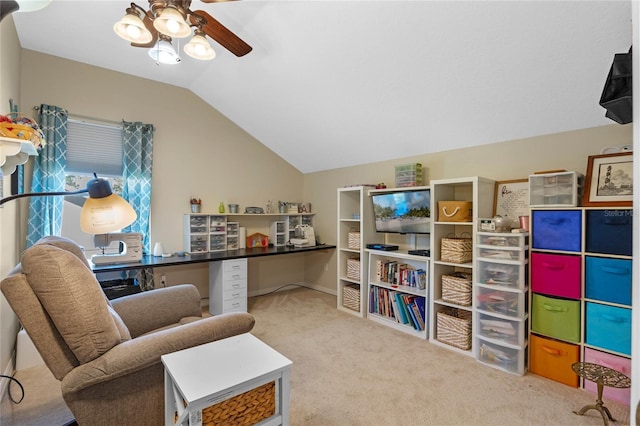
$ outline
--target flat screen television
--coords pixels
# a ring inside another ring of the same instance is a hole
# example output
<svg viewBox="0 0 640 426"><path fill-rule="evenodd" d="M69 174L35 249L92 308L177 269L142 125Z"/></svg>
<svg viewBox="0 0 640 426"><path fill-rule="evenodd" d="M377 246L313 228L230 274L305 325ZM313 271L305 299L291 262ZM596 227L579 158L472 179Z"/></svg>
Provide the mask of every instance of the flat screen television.
<svg viewBox="0 0 640 426"><path fill-rule="evenodd" d="M410 234L429 234L431 229L430 206L430 188L380 193L371 195L373 206L375 222L376 232Z"/></svg>

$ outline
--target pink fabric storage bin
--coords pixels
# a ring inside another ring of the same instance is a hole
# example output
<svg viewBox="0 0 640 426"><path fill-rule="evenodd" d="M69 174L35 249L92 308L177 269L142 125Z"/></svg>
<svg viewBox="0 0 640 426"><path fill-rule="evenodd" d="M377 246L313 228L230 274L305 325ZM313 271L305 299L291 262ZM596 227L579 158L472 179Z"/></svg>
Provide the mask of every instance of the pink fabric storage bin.
<svg viewBox="0 0 640 426"><path fill-rule="evenodd" d="M554 296L575 299L580 299L581 295L581 257L574 255L566 255L542 253L531 253L531 269L532 291L538 293Z"/></svg>
<svg viewBox="0 0 640 426"><path fill-rule="evenodd" d="M623 357L599 351L589 348L585 348L584 361L601 365L611 368L631 377L631 360ZM626 405L630 405L630 388L626 388L622 389L609 387L605 386L603 392L603 400L612 400L622 403ZM597 385L593 382L584 380L584 389L597 395Z"/></svg>

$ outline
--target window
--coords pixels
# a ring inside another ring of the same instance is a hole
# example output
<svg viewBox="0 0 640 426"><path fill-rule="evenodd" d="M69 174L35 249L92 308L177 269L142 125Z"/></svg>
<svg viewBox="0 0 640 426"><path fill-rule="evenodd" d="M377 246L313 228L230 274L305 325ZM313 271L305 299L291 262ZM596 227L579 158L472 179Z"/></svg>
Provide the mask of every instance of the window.
<svg viewBox="0 0 640 426"><path fill-rule="evenodd" d="M94 172L100 177L108 180L114 192L121 195L123 186L122 172L123 168L122 154L123 150L123 143L122 126L112 124L89 122L69 119L67 125L67 158L65 191L76 191L86 188L87 181L93 178ZM73 196L66 196L63 209L62 235L75 241L85 249L85 254L89 258L94 254L99 254L103 252L102 248L94 246L93 235L84 233L80 228L79 223L80 212L86 198L86 193ZM104 253L115 253L119 252L119 247L110 247Z"/></svg>

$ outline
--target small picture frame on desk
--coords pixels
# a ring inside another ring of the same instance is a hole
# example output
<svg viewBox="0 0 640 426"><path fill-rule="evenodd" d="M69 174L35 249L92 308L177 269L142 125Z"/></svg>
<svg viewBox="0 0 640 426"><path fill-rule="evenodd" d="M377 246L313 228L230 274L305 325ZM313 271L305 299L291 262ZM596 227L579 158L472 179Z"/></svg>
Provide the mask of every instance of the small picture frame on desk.
<svg viewBox="0 0 640 426"><path fill-rule="evenodd" d="M585 206L603 206L631 207L633 199L633 152L622 152L618 153L589 156L582 204Z"/></svg>

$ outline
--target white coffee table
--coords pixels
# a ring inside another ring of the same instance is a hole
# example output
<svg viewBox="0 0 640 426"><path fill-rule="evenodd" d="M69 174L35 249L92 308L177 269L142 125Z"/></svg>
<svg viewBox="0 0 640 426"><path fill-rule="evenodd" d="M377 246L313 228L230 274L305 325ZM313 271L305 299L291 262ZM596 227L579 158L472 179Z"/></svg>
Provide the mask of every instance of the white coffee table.
<svg viewBox="0 0 640 426"><path fill-rule="evenodd" d="M230 399L269 384L275 381L275 412L270 417L260 420L259 425L289 425L290 373L291 361L251 334L247 333L161 356L165 369L165 425L203 425L203 410L207 411Z"/></svg>

